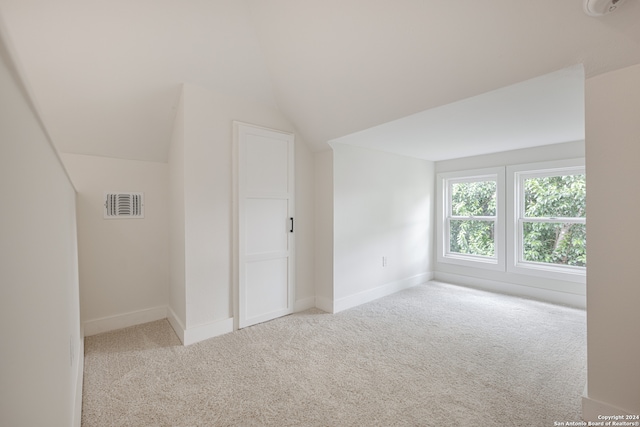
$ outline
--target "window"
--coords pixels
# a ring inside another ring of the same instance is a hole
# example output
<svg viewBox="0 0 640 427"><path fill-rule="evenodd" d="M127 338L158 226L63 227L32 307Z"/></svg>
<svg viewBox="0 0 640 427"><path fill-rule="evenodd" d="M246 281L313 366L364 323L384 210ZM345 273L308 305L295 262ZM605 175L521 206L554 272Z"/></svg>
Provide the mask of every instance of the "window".
<svg viewBox="0 0 640 427"><path fill-rule="evenodd" d="M443 202L440 217L441 230L438 234L439 238L439 245L438 257L439 261L465 265L470 265L493 269L503 269L502 252L502 215L499 207L502 202L504 168L499 168L438 175L439 197Z"/></svg>
<svg viewBox="0 0 640 427"><path fill-rule="evenodd" d="M513 246L513 262L509 263L510 271L571 280L571 276L585 276L586 269L586 178L583 164L579 161L570 161L531 165L525 165L509 168L514 187Z"/></svg>
<svg viewBox="0 0 640 427"><path fill-rule="evenodd" d="M437 247L437 258L438 262L581 283L585 283L586 267L586 178L583 158L559 161L438 174Z"/></svg>

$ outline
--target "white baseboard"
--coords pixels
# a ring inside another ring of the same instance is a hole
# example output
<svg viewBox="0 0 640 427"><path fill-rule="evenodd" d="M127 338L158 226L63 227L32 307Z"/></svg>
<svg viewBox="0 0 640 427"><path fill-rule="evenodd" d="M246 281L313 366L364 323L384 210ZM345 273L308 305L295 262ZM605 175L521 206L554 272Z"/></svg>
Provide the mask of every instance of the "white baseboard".
<svg viewBox="0 0 640 427"><path fill-rule="evenodd" d="M436 272L434 280L498 293L529 298L542 301L585 309L586 307L586 296L540 288L496 281L461 275L441 272Z"/></svg>
<svg viewBox="0 0 640 427"><path fill-rule="evenodd" d="M79 347L77 354L77 363L76 382L73 418L73 427L81 427L82 404L83 384L84 360L84 338L81 337L79 341L80 343Z"/></svg>
<svg viewBox="0 0 640 427"><path fill-rule="evenodd" d="M301 300L296 300L294 306L294 312L299 312L307 310L315 307L316 306L315 297L308 297L310 298L299 299Z"/></svg>
<svg viewBox="0 0 640 427"><path fill-rule="evenodd" d="M333 301L333 313L335 313L367 303L380 298L417 285L427 282L433 278L433 273L427 272L407 278L396 281L365 291L352 295L338 299Z"/></svg>
<svg viewBox="0 0 640 427"><path fill-rule="evenodd" d="M211 338L228 333L233 332L233 318L230 318L222 320L208 323L189 328L184 331L184 339L183 344L186 346Z"/></svg>
<svg viewBox="0 0 640 427"><path fill-rule="evenodd" d="M184 346L190 345L204 340L228 333L233 332L234 323L234 319L232 318L216 321L189 328L185 328L182 322L171 308L168 306L167 313L167 319Z"/></svg>
<svg viewBox="0 0 640 427"><path fill-rule="evenodd" d="M333 302L331 299L322 297L316 297L315 300L315 307L325 312L329 313L333 313Z"/></svg>
<svg viewBox="0 0 640 427"><path fill-rule="evenodd" d="M167 319L172 327L174 331L184 346L184 334L185 328L183 324L171 308L172 307L167 307Z"/></svg>
<svg viewBox="0 0 640 427"><path fill-rule="evenodd" d="M586 396L582 396L582 417L584 421L590 421L594 422L603 421L603 419L599 419L598 416L607 416L618 415L623 416L628 415L632 415L631 413L611 405L590 398ZM608 422L612 420L604 420Z"/></svg>
<svg viewBox="0 0 640 427"><path fill-rule="evenodd" d="M163 319L167 317L167 306L161 306L152 308L116 315L90 320L83 322L84 336L89 336L118 329Z"/></svg>
<svg viewBox="0 0 640 427"><path fill-rule="evenodd" d="M136 325L167 318L183 345L188 345L233 331L233 318L226 319L192 327L187 329L169 307L163 306L144 310L87 321L83 323L84 332L84 336L88 336Z"/></svg>

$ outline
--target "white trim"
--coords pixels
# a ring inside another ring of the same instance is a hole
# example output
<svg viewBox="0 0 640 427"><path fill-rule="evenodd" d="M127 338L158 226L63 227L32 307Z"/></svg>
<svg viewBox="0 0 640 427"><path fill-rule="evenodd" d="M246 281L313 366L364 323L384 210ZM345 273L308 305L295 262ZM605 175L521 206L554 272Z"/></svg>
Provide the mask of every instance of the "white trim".
<svg viewBox="0 0 640 427"><path fill-rule="evenodd" d="M316 297L315 300L315 307L327 313L334 313L333 301L331 299L322 297Z"/></svg>
<svg viewBox="0 0 640 427"><path fill-rule="evenodd" d="M82 413L83 378L84 366L84 339L82 336L79 341L79 347L76 356L77 363L75 395L73 417L73 427L81 427Z"/></svg>
<svg viewBox="0 0 640 427"><path fill-rule="evenodd" d="M167 307L167 319L171 326L183 345L184 345L184 336L185 328L183 324L175 313L171 307Z"/></svg>
<svg viewBox="0 0 640 427"><path fill-rule="evenodd" d="M233 317L222 320L211 322L186 329L184 333L183 345L186 346L218 336L233 332L233 327L234 321Z"/></svg>
<svg viewBox="0 0 640 427"><path fill-rule="evenodd" d="M586 296L572 293L555 291L554 290L497 281L449 273L440 272L436 272L434 280L488 291L503 294L534 299L546 302L574 307L581 309L586 309Z"/></svg>
<svg viewBox="0 0 640 427"><path fill-rule="evenodd" d="M152 308L95 319L83 322L84 332L84 336L90 336L110 331L137 325L163 319L167 317L167 306L161 306Z"/></svg>
<svg viewBox="0 0 640 427"><path fill-rule="evenodd" d="M338 299L333 301L333 313L335 313L364 304L414 286L427 282L433 278L433 272L427 272L389 283L375 288Z"/></svg>
<svg viewBox="0 0 640 427"><path fill-rule="evenodd" d="M309 298L299 299L301 300L296 300L294 304L294 312L299 312L307 310L315 307L316 305L315 297L307 297Z"/></svg>
<svg viewBox="0 0 640 427"><path fill-rule="evenodd" d="M527 177L555 176L571 171L585 174L585 163L584 158L575 158L562 160L513 165L506 168L507 206L506 236L510 236L507 240L507 250L506 271L518 274L541 277L578 283L586 283L586 268L556 265L542 263L528 262L519 259L521 250L520 245L522 238L519 223L519 214L524 208L524 201L519 199L518 193L522 180ZM556 219L561 222L561 218Z"/></svg>
<svg viewBox="0 0 640 427"><path fill-rule="evenodd" d="M232 211L232 249L231 253L232 275L232 311L234 321L233 330L239 330L239 234L239 163L240 159L239 154L239 128L244 122L232 121L232 157L231 161L232 173L232 189L231 193Z"/></svg>
<svg viewBox="0 0 640 427"><path fill-rule="evenodd" d="M233 332L234 328L234 321L233 317L227 319L211 322L193 327L187 329L172 309L168 307L167 319L178 337L184 346L190 345L204 340L228 333Z"/></svg>
<svg viewBox="0 0 640 427"><path fill-rule="evenodd" d="M592 399L585 395L582 398L582 419L585 421L590 421L594 422L603 421L602 419L598 419L598 416L611 415L619 415L623 416L628 415L633 415L632 413L616 407L612 405Z"/></svg>
<svg viewBox="0 0 640 427"><path fill-rule="evenodd" d="M500 167L487 168L441 173L437 174L436 227L436 242L437 262L500 271L505 271L505 237L504 233L505 215L505 167ZM448 217L448 186L445 184L451 181L464 182L477 181L481 179L496 180L496 213L494 223L495 242L494 257L489 257L450 253L448 247L449 232L445 223Z"/></svg>

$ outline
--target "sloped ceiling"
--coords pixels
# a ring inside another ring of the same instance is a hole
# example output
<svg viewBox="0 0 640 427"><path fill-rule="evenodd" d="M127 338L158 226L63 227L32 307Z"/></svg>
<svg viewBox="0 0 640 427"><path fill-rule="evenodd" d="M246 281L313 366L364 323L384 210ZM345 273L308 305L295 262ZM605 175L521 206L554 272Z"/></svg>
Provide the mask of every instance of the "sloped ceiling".
<svg viewBox="0 0 640 427"><path fill-rule="evenodd" d="M61 151L165 162L181 82L185 82L274 105L285 114L314 149L325 149L327 142L420 112L452 103L581 63L587 77L640 62L640 2L628 1L615 13L597 19L583 13L582 0L559 1L467 0L450 1L418 0L60 0L0 0L0 10L12 44L54 141Z"/></svg>
<svg viewBox="0 0 640 427"><path fill-rule="evenodd" d="M60 151L142 160L166 161L181 83L185 82L205 87L218 92L252 98L264 103L275 104L268 72L244 2L235 0L216 1L168 0L0 0L0 10L3 14L10 38L53 140Z"/></svg>
<svg viewBox="0 0 640 427"><path fill-rule="evenodd" d="M438 107L433 108L335 139L330 144L342 143L434 161L485 154L564 142L585 140L585 122L584 71L582 65L576 65L548 74Z"/></svg>

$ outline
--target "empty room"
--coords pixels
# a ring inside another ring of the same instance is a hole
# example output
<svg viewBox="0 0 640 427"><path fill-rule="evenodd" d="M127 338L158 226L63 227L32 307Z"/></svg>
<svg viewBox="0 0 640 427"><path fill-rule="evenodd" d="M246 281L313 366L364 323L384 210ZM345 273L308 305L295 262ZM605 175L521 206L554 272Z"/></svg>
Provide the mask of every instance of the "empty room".
<svg viewBox="0 0 640 427"><path fill-rule="evenodd" d="M640 153L640 3L634 0L461 1L137 0L93 1L0 0L0 184L2 199L0 255L0 426L226 426L459 425L640 425L640 289L635 269L639 231L635 224L640 204L635 173Z"/></svg>

